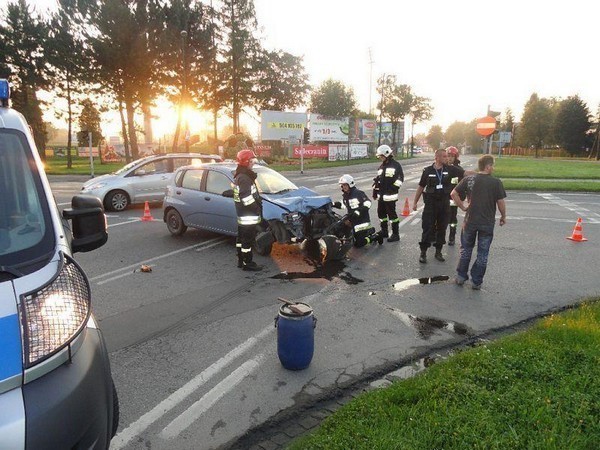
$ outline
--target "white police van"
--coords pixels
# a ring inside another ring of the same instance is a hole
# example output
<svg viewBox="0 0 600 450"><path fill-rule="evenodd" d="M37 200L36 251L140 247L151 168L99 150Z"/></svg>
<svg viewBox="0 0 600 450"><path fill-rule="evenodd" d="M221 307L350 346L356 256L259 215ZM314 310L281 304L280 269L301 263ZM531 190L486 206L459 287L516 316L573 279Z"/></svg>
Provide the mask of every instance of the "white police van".
<svg viewBox="0 0 600 450"><path fill-rule="evenodd" d="M118 425L118 405L105 344L91 311L89 283L83 271L71 256L73 252L93 250L107 241L105 216L100 201L94 197L75 196L71 207L60 216L29 128L23 116L8 106L10 90L7 80L0 80L0 450L39 449L107 449Z"/></svg>

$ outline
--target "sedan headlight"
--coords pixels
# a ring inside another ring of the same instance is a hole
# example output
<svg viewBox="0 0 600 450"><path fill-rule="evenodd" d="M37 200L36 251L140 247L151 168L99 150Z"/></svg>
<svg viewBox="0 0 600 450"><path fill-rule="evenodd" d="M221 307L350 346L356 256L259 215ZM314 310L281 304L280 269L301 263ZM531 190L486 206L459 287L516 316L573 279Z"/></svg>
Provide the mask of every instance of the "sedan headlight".
<svg viewBox="0 0 600 450"><path fill-rule="evenodd" d="M74 339L84 327L90 315L90 290L88 282L82 270L71 257L65 256L61 263L61 267L56 277L46 286L35 292L22 295L19 309L22 332L23 354L25 368L29 368L53 355Z"/></svg>
<svg viewBox="0 0 600 450"><path fill-rule="evenodd" d="M100 182L98 183L92 184L89 186L84 186L82 189L82 191L89 191L99 189L107 185L106 184L105 182Z"/></svg>

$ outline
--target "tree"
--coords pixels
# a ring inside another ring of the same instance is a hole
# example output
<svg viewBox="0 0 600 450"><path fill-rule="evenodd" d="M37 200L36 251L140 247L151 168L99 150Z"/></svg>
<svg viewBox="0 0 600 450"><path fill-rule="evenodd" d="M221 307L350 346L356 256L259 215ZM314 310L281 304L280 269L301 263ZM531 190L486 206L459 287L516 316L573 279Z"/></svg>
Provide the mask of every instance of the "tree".
<svg viewBox="0 0 600 450"><path fill-rule="evenodd" d="M500 124L500 131L502 131L513 132L513 128L515 123L514 116L511 109L507 108L503 116L503 119Z"/></svg>
<svg viewBox="0 0 600 450"><path fill-rule="evenodd" d="M79 118L79 127L80 131L77 133L78 145L81 147L87 147L89 144L89 133L92 132L92 146L98 146L102 138L102 133L100 127L101 120L99 111L98 110L89 99L84 99L81 104L82 108Z"/></svg>
<svg viewBox="0 0 600 450"><path fill-rule="evenodd" d="M309 90L308 77L304 69L302 59L283 51L263 51L259 61L258 69L260 73L256 87L255 95L257 99L257 110L279 110L294 109L303 104Z"/></svg>
<svg viewBox="0 0 600 450"><path fill-rule="evenodd" d="M552 113L550 101L546 99L540 99L536 93L533 93L524 108L519 134L519 141L521 145L529 146L533 145L535 148L535 157L538 158L538 151L548 139L552 123Z"/></svg>
<svg viewBox="0 0 600 450"><path fill-rule="evenodd" d="M459 147L465 144L467 131L469 125L467 123L463 122L456 121L449 126L444 134L444 139L447 145L450 145Z"/></svg>
<svg viewBox="0 0 600 450"><path fill-rule="evenodd" d="M413 96L412 103L410 108L411 114L411 156L413 151L414 145L414 125L420 122L430 120L432 116L432 108L430 104L430 99L423 97L417 96Z"/></svg>
<svg viewBox="0 0 600 450"><path fill-rule="evenodd" d="M444 137L441 126L437 125L433 125L430 129L429 133L427 135L427 139L430 146L434 151L439 148Z"/></svg>
<svg viewBox="0 0 600 450"><path fill-rule="evenodd" d="M556 143L566 150L571 155L584 152L588 142L588 135L591 126L590 119L591 116L587 105L576 95L567 98L559 103L553 125L553 134L556 140Z"/></svg>
<svg viewBox="0 0 600 450"><path fill-rule="evenodd" d="M338 80L328 79L315 89L312 92L310 96L310 112L317 113L325 116L336 117L346 117L351 116L356 109L356 101L353 89L344 85L344 83Z"/></svg>
<svg viewBox="0 0 600 450"><path fill-rule="evenodd" d="M32 129L35 142L41 158L45 160L46 133L45 126L42 116L42 102L37 96L39 91L45 89L49 86L49 77L46 51L44 51L48 35L48 25L32 11L25 0L18 0L17 2L8 4L5 23L0 25L0 40L1 44L0 53L0 77L9 79L12 86L12 99L14 107L24 115Z"/></svg>

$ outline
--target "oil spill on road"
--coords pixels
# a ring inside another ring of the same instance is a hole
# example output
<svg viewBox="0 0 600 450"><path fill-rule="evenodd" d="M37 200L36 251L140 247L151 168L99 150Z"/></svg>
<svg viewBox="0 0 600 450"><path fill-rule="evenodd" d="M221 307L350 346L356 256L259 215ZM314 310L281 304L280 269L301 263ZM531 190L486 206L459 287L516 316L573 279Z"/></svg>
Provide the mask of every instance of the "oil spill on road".
<svg viewBox="0 0 600 450"><path fill-rule="evenodd" d="M344 270L346 266L342 261L330 261L324 264L317 263L309 259L304 260L315 269L311 272L282 272L270 278L283 280L304 279L325 279L330 281L336 277L351 285L355 285L364 281L355 277Z"/></svg>
<svg viewBox="0 0 600 450"><path fill-rule="evenodd" d="M440 276L426 277L409 279L399 282L395 283L392 285L396 291L404 290L412 286L419 285L424 285L436 283L446 281L448 281L450 277L445 275L438 275Z"/></svg>
<svg viewBox="0 0 600 450"><path fill-rule="evenodd" d="M452 321L448 321L433 317L427 316L422 317L416 316L388 306L391 313L401 319L402 322L416 330L420 338L427 340L439 330L449 332L460 336L471 335L471 330L464 324Z"/></svg>

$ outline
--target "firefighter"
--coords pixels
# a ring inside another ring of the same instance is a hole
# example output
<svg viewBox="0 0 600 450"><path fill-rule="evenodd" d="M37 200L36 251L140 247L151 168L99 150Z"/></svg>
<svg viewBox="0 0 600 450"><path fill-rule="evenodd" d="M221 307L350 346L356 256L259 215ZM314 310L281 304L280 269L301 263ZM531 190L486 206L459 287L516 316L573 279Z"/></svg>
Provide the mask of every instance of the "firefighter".
<svg viewBox="0 0 600 450"><path fill-rule="evenodd" d="M257 231L257 226L262 222L262 205L260 196L255 182L257 175L252 169L257 157L251 149L245 149L237 152L237 166L234 176L234 200L236 209L238 228L238 233L236 241L236 245L238 260L238 267L248 271L259 271L263 269L253 261L252 248L255 242Z"/></svg>
<svg viewBox="0 0 600 450"><path fill-rule="evenodd" d="M380 221L381 229L380 234L390 242L399 241L399 219L396 210L396 203L398 199L398 192L400 187L404 181L404 176L402 168L398 162L394 160L391 148L387 145L380 145L376 151L376 155L382 162L374 179L373 190L373 199L378 200L377 213ZM390 237L388 227L389 221L391 223L392 233Z"/></svg>
<svg viewBox="0 0 600 450"><path fill-rule="evenodd" d="M445 235L448 222L450 194L455 185L452 184L452 178L459 175L455 167L447 165L447 154L445 149L438 149L435 153L435 160L433 164L424 168L414 197L413 210L416 211L418 202L422 193L425 204L422 215L422 237L419 243L421 252L419 260L422 264L427 262L427 250L433 242L436 250L435 257L438 261L445 261L442 252L442 247L445 242Z"/></svg>
<svg viewBox="0 0 600 450"><path fill-rule="evenodd" d="M451 146L446 149L448 157L448 166L454 166L457 173L456 176L452 177L451 182L454 188L461 181L465 174L464 169L460 166L459 153L458 148ZM455 202L450 197L449 221L448 219L449 229L448 245L452 247L455 243L455 239L458 221L457 218L457 212L458 208Z"/></svg>
<svg viewBox="0 0 600 450"><path fill-rule="evenodd" d="M351 226L354 233L354 247L361 247L378 242L380 246L383 242L383 237L380 233L376 233L374 227L370 224L369 210L371 202L365 193L356 187L353 177L345 173L339 180L339 182L342 192L343 203L348 213L347 218L346 226Z"/></svg>

